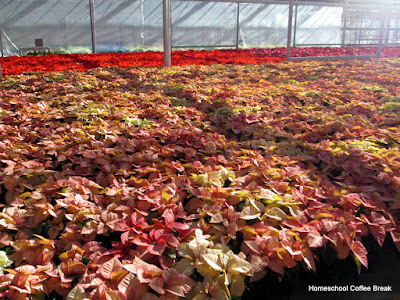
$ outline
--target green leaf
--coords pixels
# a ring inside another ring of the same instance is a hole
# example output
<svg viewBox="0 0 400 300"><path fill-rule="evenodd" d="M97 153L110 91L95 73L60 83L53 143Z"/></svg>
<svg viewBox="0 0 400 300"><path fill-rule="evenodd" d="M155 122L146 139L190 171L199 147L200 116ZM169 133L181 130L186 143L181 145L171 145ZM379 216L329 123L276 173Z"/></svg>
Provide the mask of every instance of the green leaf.
<svg viewBox="0 0 400 300"><path fill-rule="evenodd" d="M90 261L90 259L85 256L82 257L82 261L86 266Z"/></svg>
<svg viewBox="0 0 400 300"><path fill-rule="evenodd" d="M352 256L355 262L357 268L357 272L359 276L361 273L361 265L362 265L359 259L353 254Z"/></svg>
<svg viewBox="0 0 400 300"><path fill-rule="evenodd" d="M84 225L93 219L86 219L78 223L78 226L82 227L86 226Z"/></svg>

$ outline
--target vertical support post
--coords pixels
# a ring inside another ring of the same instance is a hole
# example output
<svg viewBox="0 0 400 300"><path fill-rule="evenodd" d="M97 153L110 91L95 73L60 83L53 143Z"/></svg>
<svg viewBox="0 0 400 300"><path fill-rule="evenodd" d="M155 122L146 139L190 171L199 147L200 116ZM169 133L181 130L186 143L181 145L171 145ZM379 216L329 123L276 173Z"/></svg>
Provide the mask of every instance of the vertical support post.
<svg viewBox="0 0 400 300"><path fill-rule="evenodd" d="M236 49L240 48L239 47L240 33L240 4L238 1L237 6L237 16L236 20L237 22L236 27L237 25L236 30Z"/></svg>
<svg viewBox="0 0 400 300"><path fill-rule="evenodd" d="M64 21L65 19L65 33L64 35L65 39L64 44L65 48L68 48L69 46L69 24L68 15L66 15Z"/></svg>
<svg viewBox="0 0 400 300"><path fill-rule="evenodd" d="M389 43L390 35L391 24L390 23L391 18L390 13L388 17L386 24L387 23L385 38L385 45L387 45Z"/></svg>
<svg viewBox="0 0 400 300"><path fill-rule="evenodd" d="M293 47L296 47L296 37L297 27L297 23L298 7L298 0L296 0L295 13L295 17L294 15L295 20L294 20L293 37Z"/></svg>
<svg viewBox="0 0 400 300"><path fill-rule="evenodd" d="M379 40L377 55L377 58L380 58L382 53L383 44L383 40L385 31L385 27L386 15L388 11L386 8L386 1L384 0L382 0L381 13L380 27Z"/></svg>
<svg viewBox="0 0 400 300"><path fill-rule="evenodd" d="M392 15L391 13L390 6L388 10L387 9L386 22L386 30L385 43L383 44L387 45L389 42L390 35L391 23L391 19ZM389 1L389 6L391 5L391 1Z"/></svg>
<svg viewBox="0 0 400 300"><path fill-rule="evenodd" d="M164 65L167 66L171 66L171 57L172 43L171 38L172 40L171 27L171 0L163 0L163 29L164 51Z"/></svg>
<svg viewBox="0 0 400 300"><path fill-rule="evenodd" d="M96 53L96 45L95 28L95 9L94 0L89 0L90 13L91 29L91 35L92 49L92 53Z"/></svg>
<svg viewBox="0 0 400 300"><path fill-rule="evenodd" d="M290 0L289 7L288 25L287 40L287 41L286 60L290 61L290 54L291 42L292 30L293 12L293 0Z"/></svg>
<svg viewBox="0 0 400 300"><path fill-rule="evenodd" d="M362 17L361 15L360 20L361 20L359 25L359 29L358 32L359 30L358 39L358 45L361 45L361 39L363 31L364 19L363 15Z"/></svg>
<svg viewBox="0 0 400 300"><path fill-rule="evenodd" d="M346 0L344 5L343 8L343 24L342 41L341 46L344 47L345 45L346 32L347 28L348 14L348 1Z"/></svg>
<svg viewBox="0 0 400 300"><path fill-rule="evenodd" d="M4 57L3 46L2 30L0 28L0 43L1 57Z"/></svg>

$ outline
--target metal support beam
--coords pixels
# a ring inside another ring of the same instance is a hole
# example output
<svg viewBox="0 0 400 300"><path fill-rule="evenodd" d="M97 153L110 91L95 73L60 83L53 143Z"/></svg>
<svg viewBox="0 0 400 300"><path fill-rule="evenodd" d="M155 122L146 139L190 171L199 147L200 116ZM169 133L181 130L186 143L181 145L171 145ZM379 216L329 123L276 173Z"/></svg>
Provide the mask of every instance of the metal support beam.
<svg viewBox="0 0 400 300"><path fill-rule="evenodd" d="M287 45L286 56L286 60L290 60L290 53L291 43L292 33L293 9L293 0L290 0L289 7L288 25L287 38Z"/></svg>
<svg viewBox="0 0 400 300"><path fill-rule="evenodd" d="M240 48L239 47L240 33L240 3L237 3L237 17L236 22L237 20L236 29L236 49Z"/></svg>
<svg viewBox="0 0 400 300"><path fill-rule="evenodd" d="M91 31L92 49L92 53L96 53L96 45L95 28L95 9L94 0L89 0L90 17L91 25Z"/></svg>
<svg viewBox="0 0 400 300"><path fill-rule="evenodd" d="M1 53L1 57L4 57L3 46L2 30L0 30L0 45Z"/></svg>
<svg viewBox="0 0 400 300"><path fill-rule="evenodd" d="M382 6L381 9L380 31L379 34L379 43L377 53L377 58L380 58L382 54L383 42L384 37L385 33L385 28L386 16L388 12L387 8L386 10L385 0L383 0Z"/></svg>
<svg viewBox="0 0 400 300"><path fill-rule="evenodd" d="M345 46L346 32L347 28L348 14L348 0L346 0L345 3L345 5L343 7L343 24L342 41L341 46L343 47Z"/></svg>
<svg viewBox="0 0 400 300"><path fill-rule="evenodd" d="M293 42L292 46L295 47L296 47L296 37L297 27L298 11L298 0L296 0L295 13L295 17L294 15L295 20L294 20L293 37Z"/></svg>
<svg viewBox="0 0 400 300"><path fill-rule="evenodd" d="M164 52L164 65L167 66L171 66L171 56L172 44L171 23L171 0L163 0L163 30Z"/></svg>
<svg viewBox="0 0 400 300"><path fill-rule="evenodd" d="M391 26L390 22L391 22L392 15L390 10L389 10L386 17L386 28L385 39L385 43L383 44L387 45L389 43L389 39Z"/></svg>

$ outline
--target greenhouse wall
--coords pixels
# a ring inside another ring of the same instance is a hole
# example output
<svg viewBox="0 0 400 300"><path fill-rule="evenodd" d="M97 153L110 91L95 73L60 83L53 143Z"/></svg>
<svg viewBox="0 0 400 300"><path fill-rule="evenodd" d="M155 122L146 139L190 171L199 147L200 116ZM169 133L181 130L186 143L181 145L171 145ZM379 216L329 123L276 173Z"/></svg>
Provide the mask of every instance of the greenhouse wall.
<svg viewBox="0 0 400 300"><path fill-rule="evenodd" d="M288 10L287 5L248 3L240 4L240 37L244 47L271 47L282 46L286 45L288 20Z"/></svg>
<svg viewBox="0 0 400 300"><path fill-rule="evenodd" d="M43 39L45 44L54 48L68 50L71 46L75 47L75 51L84 52L90 52L91 46L91 41L90 16L87 1L71 0L54 1L36 0L2 0L0 10L0 29L7 35L11 41L6 40L3 36L2 40L9 44L11 42L15 44L19 48L34 46L34 39ZM14 51L13 47L8 46L9 51Z"/></svg>
<svg viewBox="0 0 400 300"><path fill-rule="evenodd" d="M337 45L341 43L342 31L342 23L343 7L331 7L309 6L300 5L294 7L294 19L295 27L293 33L293 46L300 45Z"/></svg>
<svg viewBox="0 0 400 300"><path fill-rule="evenodd" d="M2 52L3 56L18 54L18 48L33 47L35 39L43 39L46 46L50 46L53 52L62 53L91 53L94 48L98 52L117 52L155 50L163 51L163 0L94 0L94 18L91 19L89 0L2 0L0 8L0 21ZM208 49L222 47L271 47L286 46L288 37L289 1L244 1L206 1L172 0L172 49L201 48ZM400 45L400 0L391 0L390 6L373 5L367 1L357 3L344 10L345 3L354 3L350 0L342 2L338 1L290 1L294 6L292 38L292 46L328 45L337 46L378 44L382 13L386 13L384 44ZM94 24L95 48L92 42L92 19Z"/></svg>
<svg viewBox="0 0 400 300"><path fill-rule="evenodd" d="M162 1L158 0L143 0L133 1L119 0L115 1L105 0L95 0L95 7L96 48L98 52L137 51L139 50L156 48L161 51L163 42Z"/></svg>
<svg viewBox="0 0 400 300"><path fill-rule="evenodd" d="M237 4L233 3L217 2L204 2L182 1L172 1L172 45L176 47L205 47L224 46L236 46L237 8Z"/></svg>

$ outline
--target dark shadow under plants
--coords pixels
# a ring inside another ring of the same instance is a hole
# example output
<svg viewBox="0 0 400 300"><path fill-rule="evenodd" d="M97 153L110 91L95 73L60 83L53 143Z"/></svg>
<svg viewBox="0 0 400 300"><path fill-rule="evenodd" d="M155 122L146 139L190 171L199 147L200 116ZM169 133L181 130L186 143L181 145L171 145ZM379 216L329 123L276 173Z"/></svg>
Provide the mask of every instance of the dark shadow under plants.
<svg viewBox="0 0 400 300"><path fill-rule="evenodd" d="M381 248L372 236L364 237L362 242L366 247L368 251L368 257L369 269L362 267L359 275L352 255L343 260L336 259L335 251L331 247L321 248L318 252L320 259L316 262L317 272L308 271L299 266L292 269L287 269L284 277L279 282L277 274L271 271L261 280L256 282L250 283L246 286L246 290L241 299L244 300L266 300L270 299L277 300L291 300L344 299L365 300L363 299L379 300L400 299L400 278L397 271L400 270L400 255L389 235ZM349 292L319 292L310 290L310 286L335 286L348 288ZM374 286L390 286L392 291L385 292L373 291ZM355 291L359 288L367 288L370 287L372 291Z"/></svg>

